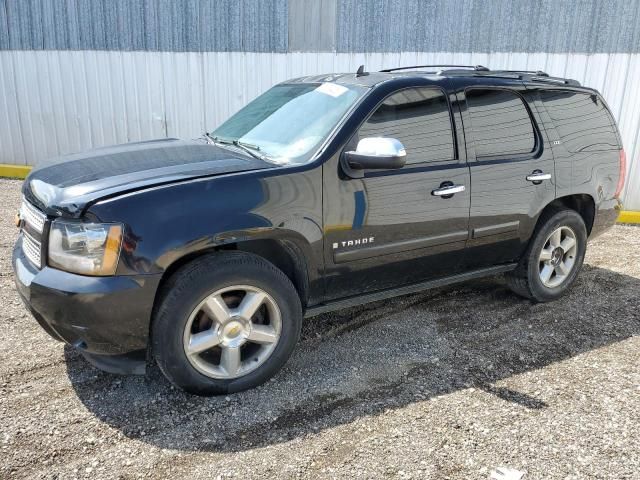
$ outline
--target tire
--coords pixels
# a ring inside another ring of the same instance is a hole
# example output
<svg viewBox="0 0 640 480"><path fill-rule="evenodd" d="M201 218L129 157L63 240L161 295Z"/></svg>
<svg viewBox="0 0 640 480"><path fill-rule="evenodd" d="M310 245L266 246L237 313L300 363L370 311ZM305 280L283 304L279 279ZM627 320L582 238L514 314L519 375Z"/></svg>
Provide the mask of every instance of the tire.
<svg viewBox="0 0 640 480"><path fill-rule="evenodd" d="M296 290L287 276L268 261L255 255L241 252L220 252L197 259L178 270L166 283L152 325L152 354L164 375L176 386L190 393L205 396L232 393L255 387L265 382L281 369L292 353L300 335L302 316L301 304Z"/></svg>
<svg viewBox="0 0 640 480"><path fill-rule="evenodd" d="M506 274L507 284L514 293L537 302L547 302L555 300L562 296L573 284L582 266L586 250L587 238L586 226L582 218L577 212L567 209L555 209L547 212L541 217L527 248L516 269ZM570 248L558 250L553 244L558 243L558 238L568 246L565 240L572 236L575 241L575 249ZM563 265L554 266L554 262L559 262ZM546 279L550 269L553 269L550 276ZM551 251L551 260L547 259ZM561 237L556 237L559 230ZM549 238L554 233L554 239Z"/></svg>

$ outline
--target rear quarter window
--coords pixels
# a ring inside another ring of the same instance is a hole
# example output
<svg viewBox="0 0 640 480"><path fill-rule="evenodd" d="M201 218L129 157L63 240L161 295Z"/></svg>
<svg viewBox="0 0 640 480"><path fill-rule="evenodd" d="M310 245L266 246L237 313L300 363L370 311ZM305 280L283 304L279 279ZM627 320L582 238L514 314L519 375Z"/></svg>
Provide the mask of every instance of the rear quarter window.
<svg viewBox="0 0 640 480"><path fill-rule="evenodd" d="M616 128L608 110L598 96L579 92L551 90L546 91L542 90L540 94L541 99L565 148L572 153L615 150L619 148Z"/></svg>

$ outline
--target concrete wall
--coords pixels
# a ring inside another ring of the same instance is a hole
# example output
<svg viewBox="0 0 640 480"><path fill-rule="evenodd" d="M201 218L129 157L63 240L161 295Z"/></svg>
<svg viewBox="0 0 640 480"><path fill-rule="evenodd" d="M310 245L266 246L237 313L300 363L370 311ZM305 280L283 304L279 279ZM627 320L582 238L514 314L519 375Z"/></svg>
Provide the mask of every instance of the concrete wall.
<svg viewBox="0 0 640 480"><path fill-rule="evenodd" d="M552 75L572 77L603 92L619 124L630 165L624 201L628 207L640 210L640 73L640 1L595 0L213 0L0 0L0 163L35 164L47 157L105 145L165 136L194 137L219 125L226 117L273 84L291 77L325 72L354 71L361 63L371 70L395 66L434 63L484 64L492 68L541 69Z"/></svg>

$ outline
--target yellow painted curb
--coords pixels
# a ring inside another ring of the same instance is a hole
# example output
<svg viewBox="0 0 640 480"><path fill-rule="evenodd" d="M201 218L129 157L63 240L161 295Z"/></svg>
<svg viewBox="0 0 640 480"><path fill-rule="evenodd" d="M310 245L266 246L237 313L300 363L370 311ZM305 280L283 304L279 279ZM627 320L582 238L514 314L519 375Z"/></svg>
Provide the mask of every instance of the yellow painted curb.
<svg viewBox="0 0 640 480"><path fill-rule="evenodd" d="M627 223L640 224L640 211L621 211L618 220L619 223Z"/></svg>
<svg viewBox="0 0 640 480"><path fill-rule="evenodd" d="M16 165L6 164L0 164L0 177L15 178L24 179L28 175L31 170L31 166Z"/></svg>

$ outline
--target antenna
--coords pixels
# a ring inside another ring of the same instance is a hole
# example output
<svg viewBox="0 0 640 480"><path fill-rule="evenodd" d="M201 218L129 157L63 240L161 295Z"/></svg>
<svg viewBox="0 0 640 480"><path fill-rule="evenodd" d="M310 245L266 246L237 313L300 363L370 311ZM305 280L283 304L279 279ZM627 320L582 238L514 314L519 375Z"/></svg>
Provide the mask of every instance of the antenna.
<svg viewBox="0 0 640 480"><path fill-rule="evenodd" d="M364 65L360 65L356 73L356 77L365 76L369 75L369 73L364 71Z"/></svg>

